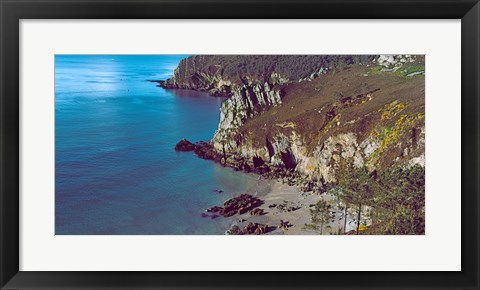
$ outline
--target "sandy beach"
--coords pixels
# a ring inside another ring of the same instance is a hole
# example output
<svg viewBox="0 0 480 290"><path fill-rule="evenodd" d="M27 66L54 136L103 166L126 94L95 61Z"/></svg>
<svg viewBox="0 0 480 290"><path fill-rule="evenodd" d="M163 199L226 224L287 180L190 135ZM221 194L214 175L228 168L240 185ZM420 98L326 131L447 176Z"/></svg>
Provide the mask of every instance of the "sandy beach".
<svg viewBox="0 0 480 290"><path fill-rule="evenodd" d="M263 209L264 214L259 216L252 216L249 212L231 217L232 221L232 225L238 225L241 229L251 222L268 225L268 226L276 228L266 234L303 235L317 235L321 232L309 229L305 229L305 224L311 223L311 219L310 208L321 199L325 200L335 206L334 197L328 193L319 194L311 192L302 192L294 186L290 186L279 181L275 180L266 179L259 177L257 184L246 193L248 193L264 201L264 203L258 208ZM336 215L335 221L325 226L322 234L326 235L331 234L337 234L340 228L343 232L343 220L340 215ZM289 227L281 227L282 222L288 222ZM351 226L347 223L347 230L351 230Z"/></svg>

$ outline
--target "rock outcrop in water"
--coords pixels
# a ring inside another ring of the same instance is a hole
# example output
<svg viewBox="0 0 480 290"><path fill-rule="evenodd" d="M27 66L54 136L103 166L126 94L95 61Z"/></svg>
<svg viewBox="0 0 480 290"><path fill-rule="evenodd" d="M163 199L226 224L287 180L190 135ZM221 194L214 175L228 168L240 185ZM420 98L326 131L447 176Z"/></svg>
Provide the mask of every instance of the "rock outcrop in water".
<svg viewBox="0 0 480 290"><path fill-rule="evenodd" d="M271 178L279 178L290 184L296 184L304 190L322 190L327 184L335 181L335 171L342 162L352 162L356 167L366 166L372 170L390 166L412 166L416 164L424 165L425 126L424 121L424 56L364 56L360 59L338 58L332 61L333 56L320 56L313 58L297 55L293 62L291 57L275 56L275 62L265 55L254 59L250 56L196 56L182 60L172 78L161 83L164 88L180 88L204 91L216 96L228 97L222 105L219 125L211 142L195 145L195 151L200 157L213 160L240 170L258 173Z"/></svg>
<svg viewBox="0 0 480 290"><path fill-rule="evenodd" d="M196 145L195 145L187 140L185 139L183 139L177 143L175 147L175 150L178 151L188 152L189 151L193 151L196 149Z"/></svg>

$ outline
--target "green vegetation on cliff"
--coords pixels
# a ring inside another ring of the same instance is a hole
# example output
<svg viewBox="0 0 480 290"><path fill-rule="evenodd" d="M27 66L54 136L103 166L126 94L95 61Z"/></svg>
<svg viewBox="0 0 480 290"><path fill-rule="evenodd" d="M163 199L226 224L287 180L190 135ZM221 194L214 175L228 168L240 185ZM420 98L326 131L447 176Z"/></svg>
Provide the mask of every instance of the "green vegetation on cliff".
<svg viewBox="0 0 480 290"><path fill-rule="evenodd" d="M332 175L339 158L354 157L357 166L366 165L371 169L390 166L395 162L408 162L414 158L421 158L412 162L421 162L424 145L424 130L425 56L391 55L372 56L296 55L285 56L279 55L202 55L189 57L181 61L172 78L161 84L165 87L194 89L229 97L222 106L219 127L212 141L213 147L227 157L232 156L238 164L238 157L245 158L247 163L253 165L253 158L259 158L268 163L292 168L317 180L323 179L328 182L335 179ZM230 163L229 158L225 158L226 165Z"/></svg>
<svg viewBox="0 0 480 290"><path fill-rule="evenodd" d="M187 87L196 86L198 90L209 86L208 76L230 81L235 84L240 84L253 80L276 83L281 82L294 81L312 76L312 74L318 73L327 68L332 68L343 67L354 64L361 64L370 62L376 57L372 55L358 55L354 56L346 55L196 55L182 60L175 71L173 78L166 81L167 84L180 87Z"/></svg>
<svg viewBox="0 0 480 290"><path fill-rule="evenodd" d="M406 143L410 140L418 140L424 123L424 109L425 80L423 75L412 77L399 76L396 72L371 73L373 68L360 65L353 65L341 69L337 69L308 82L287 83L281 86L283 92L282 105L270 108L262 114L247 120L239 130L240 141L245 137L253 147L264 146L266 139L270 139L281 134L288 136L294 132L302 138L301 142L305 145L308 152L312 152L329 137L352 132L361 140L371 137L380 143L380 147L368 158L372 164L384 160L388 165L397 156L402 155L401 148L394 147L400 142Z"/></svg>

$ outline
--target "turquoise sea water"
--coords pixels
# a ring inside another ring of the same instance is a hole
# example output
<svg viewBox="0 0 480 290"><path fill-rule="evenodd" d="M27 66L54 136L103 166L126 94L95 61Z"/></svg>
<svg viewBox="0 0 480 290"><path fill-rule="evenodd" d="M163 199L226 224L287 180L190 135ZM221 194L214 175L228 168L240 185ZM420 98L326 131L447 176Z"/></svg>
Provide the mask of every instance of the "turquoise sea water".
<svg viewBox="0 0 480 290"><path fill-rule="evenodd" d="M209 140L217 127L222 99L191 91L179 90L165 90L148 81L152 79L164 79L172 75L174 69L184 56L176 55L128 55L56 55L55 63L55 234L60 235L103 234L223 234L230 220L202 218L202 214L206 208L219 204L234 194L244 192L255 184L255 177L221 167L210 161L199 159L192 152L178 153L173 150L175 145L182 137L192 141ZM225 190L223 194L214 193L215 188Z"/></svg>

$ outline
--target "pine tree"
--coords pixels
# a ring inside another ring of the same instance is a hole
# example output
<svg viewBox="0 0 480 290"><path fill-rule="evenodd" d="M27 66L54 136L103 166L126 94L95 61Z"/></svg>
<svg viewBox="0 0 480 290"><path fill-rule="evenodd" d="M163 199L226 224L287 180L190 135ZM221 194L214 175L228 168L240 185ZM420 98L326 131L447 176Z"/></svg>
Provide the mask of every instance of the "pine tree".
<svg viewBox="0 0 480 290"><path fill-rule="evenodd" d="M315 205L313 209L310 209L311 219L312 224L305 224L305 228L314 230L318 231L322 234L325 227L331 222L333 222L334 214L331 209L331 205L324 200L319 200Z"/></svg>
<svg viewBox="0 0 480 290"><path fill-rule="evenodd" d="M408 169L395 168L385 170L379 177L379 189L375 193L375 207L373 213L374 219L380 226L381 232L387 234L423 234L425 231L425 171L423 167L419 166L415 166Z"/></svg>
<svg viewBox="0 0 480 290"><path fill-rule="evenodd" d="M371 203L375 190L375 185L374 178L366 167L357 168L350 162L344 162L337 171L337 178L339 190L340 192L339 197L344 204L350 205L355 207L356 215L354 218L357 222L356 233L359 234L359 232L362 216L362 207Z"/></svg>

